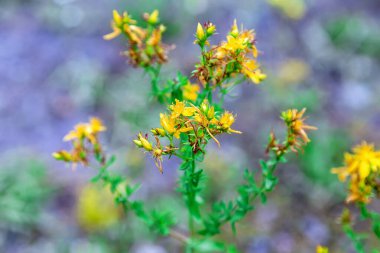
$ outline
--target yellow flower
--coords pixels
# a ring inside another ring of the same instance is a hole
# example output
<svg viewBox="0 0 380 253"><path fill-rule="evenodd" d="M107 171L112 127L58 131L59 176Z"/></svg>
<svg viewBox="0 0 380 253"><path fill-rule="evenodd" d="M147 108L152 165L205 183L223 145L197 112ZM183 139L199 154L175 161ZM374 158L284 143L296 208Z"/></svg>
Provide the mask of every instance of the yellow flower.
<svg viewBox="0 0 380 253"><path fill-rule="evenodd" d="M76 209L76 213L77 219L79 223L85 230L90 231L102 230L107 228L117 223L121 216L121 210L117 208L114 202L114 198L111 192L108 188L105 189L93 184L89 184L80 190L78 197Z"/></svg>
<svg viewBox="0 0 380 253"><path fill-rule="evenodd" d="M371 194L374 187L373 182L369 180L371 173L379 173L380 169L380 151L375 150L374 144L369 144L364 141L359 145L358 145L352 149L352 153L345 153L344 158L344 167L334 168L331 171L332 173L337 174L340 181L346 181L347 178L350 178L349 187L349 193L346 200L348 202L358 202L369 203Z"/></svg>
<svg viewBox="0 0 380 253"><path fill-rule="evenodd" d="M199 91L200 91L200 87L196 84L192 84L189 82L184 86L183 87L183 97L185 100L194 101L197 99Z"/></svg>
<svg viewBox="0 0 380 253"><path fill-rule="evenodd" d="M180 133L185 132L191 131L194 128L178 125L176 124L175 120L176 119L165 114L160 113L160 120L161 126L170 134L168 135L173 135L174 137L178 139L180 135Z"/></svg>
<svg viewBox="0 0 380 253"><path fill-rule="evenodd" d="M196 110L195 108L191 107L186 107L184 102L180 101L177 98L175 101L175 104L170 105L169 108L172 112L171 117L175 119L176 118L182 115L186 117L189 117L193 115Z"/></svg>
<svg viewBox="0 0 380 253"><path fill-rule="evenodd" d="M257 64L255 60L247 60L243 62L242 67L243 65L242 72L243 74L250 78L253 83L258 84L265 79L266 79L266 74L262 73L262 72Z"/></svg>
<svg viewBox="0 0 380 253"><path fill-rule="evenodd" d="M231 127L235 120L235 118L232 113L226 111L221 117L219 120L218 124L221 126L222 130L223 130L229 133L236 133L241 134L241 132L236 130L231 129Z"/></svg>
<svg viewBox="0 0 380 253"><path fill-rule="evenodd" d="M123 15L120 15L117 10L113 10L113 19L111 22L111 27L113 31L110 33L103 36L104 39L106 40L110 40L115 38L121 34L124 28L124 24L134 24L137 22L131 18L126 11L125 13L124 11Z"/></svg>
<svg viewBox="0 0 380 253"><path fill-rule="evenodd" d="M105 131L106 129L101 120L95 117L91 117L89 123L80 123L75 126L74 130L70 131L63 139L65 141L70 141L70 140L87 138L93 143L97 142L96 141L95 135L99 132Z"/></svg>
<svg viewBox="0 0 380 253"><path fill-rule="evenodd" d="M95 133L101 132L106 130L106 127L105 127L100 119L95 117L91 117L93 118L90 118L89 127L88 131L92 134L97 134Z"/></svg>
<svg viewBox="0 0 380 253"><path fill-rule="evenodd" d="M338 176L341 181L345 181L347 177L353 174L357 174L359 176L359 180L363 181L369 176L371 172L375 172L375 173L380 171L380 151L376 151L373 144L369 144L364 141L361 144L353 148L352 153L345 153L344 160L345 166L338 168L332 169L332 173L338 174Z"/></svg>
<svg viewBox="0 0 380 253"><path fill-rule="evenodd" d="M76 139L81 139L85 137L87 131L88 125L84 123L80 123L76 125L75 124L74 130L71 130L68 134L64 136L63 140L66 141L70 141Z"/></svg>
<svg viewBox="0 0 380 253"><path fill-rule="evenodd" d="M294 136L294 138L300 137L304 143L306 143L310 142L310 140L307 135L306 131L311 130L317 130L317 128L313 126L307 125L304 123L305 119L303 116L307 108L303 108L300 112L296 109L290 109L282 113L282 118L288 126L288 127L290 131Z"/></svg>
<svg viewBox="0 0 380 253"><path fill-rule="evenodd" d="M318 245L316 248L316 253L328 253L329 251L327 247L325 247Z"/></svg>

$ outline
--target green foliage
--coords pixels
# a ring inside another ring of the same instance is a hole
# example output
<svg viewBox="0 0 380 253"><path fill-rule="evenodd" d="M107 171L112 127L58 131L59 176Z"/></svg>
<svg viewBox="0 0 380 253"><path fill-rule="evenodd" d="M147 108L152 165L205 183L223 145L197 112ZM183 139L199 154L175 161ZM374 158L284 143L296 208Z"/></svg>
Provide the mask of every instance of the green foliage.
<svg viewBox="0 0 380 253"><path fill-rule="evenodd" d="M16 156L10 158L8 164L3 156L3 162L2 169L0 169L0 224L12 224L13 229L14 228L24 229L37 223L41 210L43 207L46 200L53 191L52 187L48 182L46 174L46 167L41 161L31 158L24 154L21 156L25 159L20 159L20 155Z"/></svg>

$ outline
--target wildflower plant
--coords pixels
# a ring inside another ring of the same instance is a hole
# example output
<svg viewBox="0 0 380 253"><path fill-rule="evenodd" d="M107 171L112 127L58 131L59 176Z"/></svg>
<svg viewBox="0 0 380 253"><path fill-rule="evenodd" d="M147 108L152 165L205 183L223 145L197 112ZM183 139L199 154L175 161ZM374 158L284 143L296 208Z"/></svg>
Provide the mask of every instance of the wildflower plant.
<svg viewBox="0 0 380 253"><path fill-rule="evenodd" d="M333 168L331 172L338 175L339 180L343 182L348 181L348 195L346 199L347 204L354 204L359 211L361 220L367 220L371 225L371 229L376 238L378 244L380 241L380 214L369 207L369 204L380 196L380 151L375 148L374 144L363 141L362 143L354 147L351 153L348 152L344 154L344 163L343 167ZM361 253L367 252L366 250L370 248L369 244L364 243L364 239L370 235L367 233L358 233L354 228L355 219L350 209L345 208L342 213L340 219L343 230L347 236L353 243L356 250ZM372 249L370 252L380 252L377 247Z"/></svg>
<svg viewBox="0 0 380 253"><path fill-rule="evenodd" d="M290 109L283 112L280 117L284 123L286 134L283 140L276 137L275 133L271 131L266 148L266 159L259 160L260 169L245 169L241 184L237 186L236 196L231 200L206 204L204 199L205 171L199 166L207 154L207 147L211 141L219 146L223 145L219 140L219 136L227 134L244 134L233 126L237 116L223 108L224 97L234 86L248 80L258 85L266 76L261 70L257 60L259 52L257 48L254 30L239 29L235 20L225 40L216 45L210 45L209 38L216 33L216 26L209 22L202 25L198 23L195 34L195 43L201 48L200 59L190 77L180 74L174 79L161 83L158 70L167 60L167 51L170 47L161 42L165 27L159 23L159 14L156 10L149 14L143 14L144 26L139 26L127 12L120 14L114 10L111 26L114 31L103 38L111 39L124 34L129 44L126 54L132 65L143 68L152 78L152 94L159 102L167 105L167 111L157 115L157 125L152 128L150 132L139 132L133 141L137 148L150 155L155 162L157 169L164 175L168 173L165 169L164 158L178 157L181 161L180 167L181 175L178 180L177 188L186 206L188 218L186 232L182 228L182 221L175 217L174 210L148 210L144 202L130 198L139 186L128 183L124 177L112 174L109 169L116 158L108 155L99 140L99 134L107 129L100 120L92 117L88 123L80 123L64 137L64 141L71 141L73 148L69 150L62 150L52 154L56 159L75 164L97 168L97 174L92 181L101 181L112 193L116 202L127 212L132 212L146 224L157 235L169 236L182 242L185 252L238 252L236 246L216 239L222 233L222 229L227 223L236 234L236 223L245 218L257 205L257 201L266 202L268 194L273 191L279 180L275 174L278 165L286 161L287 154L291 152L299 152L310 140L307 135L308 131L317 129L305 123L305 110ZM317 252L328 252L322 248Z"/></svg>

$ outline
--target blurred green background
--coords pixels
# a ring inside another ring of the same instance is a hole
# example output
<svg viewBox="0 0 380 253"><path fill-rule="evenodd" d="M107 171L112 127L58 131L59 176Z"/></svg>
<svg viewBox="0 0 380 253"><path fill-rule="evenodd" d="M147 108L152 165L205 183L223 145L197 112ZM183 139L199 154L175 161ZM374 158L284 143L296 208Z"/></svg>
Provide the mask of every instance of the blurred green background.
<svg viewBox="0 0 380 253"><path fill-rule="evenodd" d="M121 38L106 42L101 37L110 31L109 24L113 9L126 10L135 18L156 8L160 11L162 21L167 27L165 42L177 46L169 55L170 60L163 70L165 79L174 78L178 70L188 75L198 59L199 49L193 43L196 23L210 21L216 24L218 33L213 40L215 44L224 37L235 18L247 28L256 30L262 68L269 78L258 86L246 83L237 87L226 100L226 108L238 115L236 129L243 131L244 135L223 137L221 148L211 147L203 166L209 176L207 198L211 200L233 197L233 191L242 178L244 168L257 168L259 158L263 157L268 134L272 128L281 132L280 112L290 107L308 107L309 124L317 126L319 130L311 134L312 141L302 154L291 157L290 162L279 169L280 185L270 196L266 206L260 205L238 228L238 235L234 236L226 229L225 239L238 244L242 252L263 253L313 253L317 244L329 245L331 252L354 252L336 221L344 202L344 188L330 172L330 168L341 165L343 152L361 139L380 144L380 2L376 0L357 1L309 0L245 0L239 1L217 0L94 1L88 0L1 0L0 5L0 165L0 252L9 253L55 252L62 253L112 253L116 252L151 253L179 252L179 245L168 238L155 238L134 218L123 214L109 201L108 192L87 183L96 173L88 168L72 169L52 159L51 152L66 147L61 138L78 122L87 120L89 116L97 116L103 119L108 128L104 141L107 151L117 155L115 170L130 178L130 182L143 182L136 198L146 199L151 207L173 207L181 216L183 206L175 191L178 161L165 161L165 175L160 175L153 162L134 147L131 141L137 133L159 125L158 113L165 109L149 99L149 80L141 70L132 68L120 54L125 45ZM379 210L379 203L374 203L374 208Z"/></svg>

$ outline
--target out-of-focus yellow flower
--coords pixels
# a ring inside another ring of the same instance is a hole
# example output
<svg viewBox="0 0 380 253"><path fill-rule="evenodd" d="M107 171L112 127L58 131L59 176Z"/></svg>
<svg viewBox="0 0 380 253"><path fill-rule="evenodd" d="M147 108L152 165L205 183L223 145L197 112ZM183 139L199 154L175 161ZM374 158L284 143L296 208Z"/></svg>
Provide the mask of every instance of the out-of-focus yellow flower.
<svg viewBox="0 0 380 253"><path fill-rule="evenodd" d="M144 18L149 24L154 25L158 23L159 21L159 12L156 8L151 14L145 13L143 16Z"/></svg>
<svg viewBox="0 0 380 253"><path fill-rule="evenodd" d="M75 139L89 138L89 139L93 140L93 136L100 132L105 131L106 129L102 122L99 118L93 117L92 116L89 123L81 123L77 124L74 128L75 129L71 131L62 139L65 141L69 141Z"/></svg>
<svg viewBox="0 0 380 253"><path fill-rule="evenodd" d="M319 244L316 248L316 253L328 253L329 251L327 247L324 247L320 245Z"/></svg>
<svg viewBox="0 0 380 253"><path fill-rule="evenodd" d="M291 19L298 20L304 17L306 10L306 4L304 0L268 0L268 3L275 8L279 10L282 14Z"/></svg>
<svg viewBox="0 0 380 253"><path fill-rule="evenodd" d="M374 144L369 144L364 141L359 145L352 149L353 153L345 153L344 158L344 166L342 167L332 169L331 172L338 175L339 180L345 181L350 177L349 190L349 194L346 200L348 202L353 202L357 201L367 203L371 200L369 198L373 188L372 182L368 179L372 173L380 173L380 151L375 150Z"/></svg>
<svg viewBox="0 0 380 253"><path fill-rule="evenodd" d="M279 77L282 85L283 84L297 84L302 82L309 76L310 70L310 69L307 63L300 59L290 59L281 64L279 71Z"/></svg>
<svg viewBox="0 0 380 253"><path fill-rule="evenodd" d="M55 159L60 160L67 162L71 162L75 165L77 163L81 163L86 166L88 165L88 154L95 154L98 158L101 154L102 147L99 142L98 137L98 133L106 130L106 128L103 124L101 120L95 117L91 117L88 123L80 123L75 126L63 139L65 141L71 141L74 148L70 151L62 150L55 152L52 154Z"/></svg>
<svg viewBox="0 0 380 253"><path fill-rule="evenodd" d="M88 184L79 191L76 209L76 214L78 222L82 228L90 232L94 231L103 230L117 223L121 217L122 211L114 204L114 198L112 194L108 188L103 188L98 186L94 184Z"/></svg>
<svg viewBox="0 0 380 253"><path fill-rule="evenodd" d="M196 84L192 84L189 82L184 86L183 87L183 97L185 100L194 101L197 99L199 91L200 91L200 87Z"/></svg>

